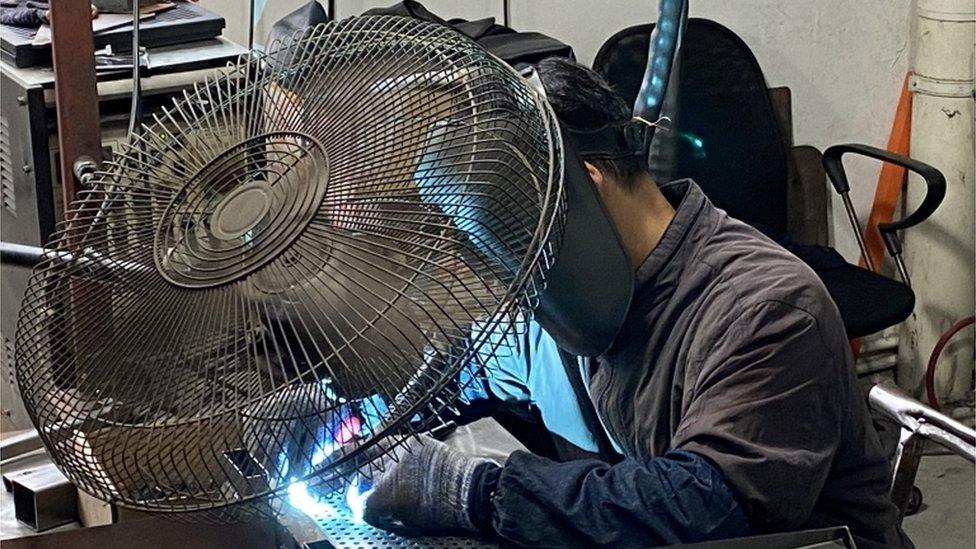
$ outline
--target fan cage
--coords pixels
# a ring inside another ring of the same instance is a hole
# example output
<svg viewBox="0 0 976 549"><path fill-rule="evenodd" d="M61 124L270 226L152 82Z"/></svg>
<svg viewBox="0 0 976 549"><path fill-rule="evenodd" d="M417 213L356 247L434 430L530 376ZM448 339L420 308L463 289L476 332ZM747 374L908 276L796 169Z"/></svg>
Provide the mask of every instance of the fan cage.
<svg viewBox="0 0 976 549"><path fill-rule="evenodd" d="M18 324L17 381L30 415L55 463L81 490L121 506L155 512L207 511L237 505L234 517L248 509L275 512L289 487L300 481L324 492L341 488L382 468L383 455L413 436L449 422L473 384L482 383L487 361L520 349L518 343L556 255L565 215L560 134L552 110L511 68L450 28L384 15L317 26L272 46L267 55L252 53L200 85L142 127L79 196L55 234L50 254L33 271Z"/></svg>

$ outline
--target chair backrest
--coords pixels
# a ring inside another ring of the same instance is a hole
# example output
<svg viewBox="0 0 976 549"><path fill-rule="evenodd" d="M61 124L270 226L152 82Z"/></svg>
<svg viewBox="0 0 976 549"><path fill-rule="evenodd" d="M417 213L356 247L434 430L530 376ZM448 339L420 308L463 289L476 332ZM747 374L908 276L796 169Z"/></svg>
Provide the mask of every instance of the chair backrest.
<svg viewBox="0 0 976 549"><path fill-rule="evenodd" d="M718 207L774 236L787 231L788 146L781 132L762 71L748 46L736 35L724 26L709 20L693 18L688 21L680 51L678 66L669 93L674 93L672 111L664 113L672 118L671 144L673 156L671 174L674 178L692 177ZM596 57L593 67L630 103L637 97L647 58L647 47L653 24L630 27L616 34L605 43Z"/></svg>

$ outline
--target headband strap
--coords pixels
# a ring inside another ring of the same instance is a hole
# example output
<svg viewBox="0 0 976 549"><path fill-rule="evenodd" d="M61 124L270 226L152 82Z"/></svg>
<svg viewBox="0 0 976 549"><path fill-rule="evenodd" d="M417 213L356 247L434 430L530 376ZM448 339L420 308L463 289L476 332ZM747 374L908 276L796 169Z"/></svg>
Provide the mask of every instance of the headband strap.
<svg viewBox="0 0 976 549"><path fill-rule="evenodd" d="M598 128L585 130L563 125L565 132L573 138L579 157L585 159L614 160L629 157L647 157L651 139L656 128L661 127L668 128L669 118L661 118L656 122L652 123L642 118L636 117L624 123L604 125Z"/></svg>

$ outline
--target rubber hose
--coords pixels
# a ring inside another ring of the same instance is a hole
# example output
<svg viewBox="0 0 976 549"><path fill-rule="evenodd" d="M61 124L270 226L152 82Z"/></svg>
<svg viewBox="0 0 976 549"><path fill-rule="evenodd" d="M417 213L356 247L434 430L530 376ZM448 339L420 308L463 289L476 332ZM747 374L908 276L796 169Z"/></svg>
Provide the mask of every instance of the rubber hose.
<svg viewBox="0 0 976 549"><path fill-rule="evenodd" d="M966 327L976 322L976 317L968 317L957 322L941 335L931 354L927 365L925 377L925 386L929 403L932 408L941 411L935 390L935 372L938 360L944 348L951 339L955 335Z"/></svg>

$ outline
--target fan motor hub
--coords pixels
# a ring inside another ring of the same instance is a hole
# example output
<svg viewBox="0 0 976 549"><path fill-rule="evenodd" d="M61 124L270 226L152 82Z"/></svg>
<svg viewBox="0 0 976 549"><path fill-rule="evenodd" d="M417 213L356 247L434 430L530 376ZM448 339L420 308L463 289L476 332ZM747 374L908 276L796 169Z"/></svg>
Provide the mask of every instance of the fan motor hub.
<svg viewBox="0 0 976 549"><path fill-rule="evenodd" d="M274 132L253 137L228 148L216 156L188 180L173 196L157 223L154 241L154 258L157 270L169 282L185 288L208 288L240 280L277 260L290 249L316 215L323 202L329 178L328 160L324 148L314 137L298 132Z"/></svg>
<svg viewBox="0 0 976 549"><path fill-rule="evenodd" d="M235 188L224 196L215 209L210 221L210 231L216 237L225 240L231 240L239 238L255 227L267 214L272 204L272 189L265 181L255 181Z"/></svg>

